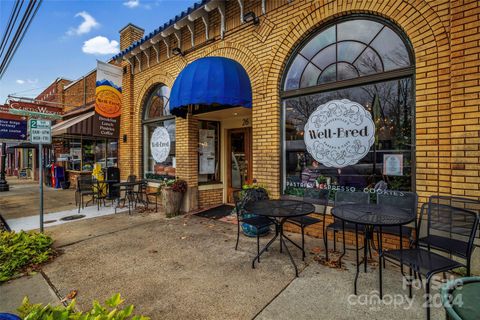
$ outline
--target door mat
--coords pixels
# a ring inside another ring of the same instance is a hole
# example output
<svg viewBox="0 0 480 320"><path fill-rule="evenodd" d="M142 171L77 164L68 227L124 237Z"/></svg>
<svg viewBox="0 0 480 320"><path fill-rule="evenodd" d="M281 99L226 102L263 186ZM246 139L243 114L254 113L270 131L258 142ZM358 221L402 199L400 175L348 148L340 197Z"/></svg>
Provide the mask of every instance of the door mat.
<svg viewBox="0 0 480 320"><path fill-rule="evenodd" d="M217 220L227 216L231 214L234 207L235 206L229 205L224 204L217 207L206 210L196 214L198 216Z"/></svg>

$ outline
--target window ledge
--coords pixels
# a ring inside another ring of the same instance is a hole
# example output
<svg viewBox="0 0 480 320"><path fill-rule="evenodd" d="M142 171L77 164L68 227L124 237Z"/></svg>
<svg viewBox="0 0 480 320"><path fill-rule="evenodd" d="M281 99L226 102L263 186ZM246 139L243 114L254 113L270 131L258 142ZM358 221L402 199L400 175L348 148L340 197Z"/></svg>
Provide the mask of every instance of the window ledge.
<svg viewBox="0 0 480 320"><path fill-rule="evenodd" d="M221 183L212 183L199 185L198 188L199 191L205 190L222 189L223 187L223 183L219 182Z"/></svg>

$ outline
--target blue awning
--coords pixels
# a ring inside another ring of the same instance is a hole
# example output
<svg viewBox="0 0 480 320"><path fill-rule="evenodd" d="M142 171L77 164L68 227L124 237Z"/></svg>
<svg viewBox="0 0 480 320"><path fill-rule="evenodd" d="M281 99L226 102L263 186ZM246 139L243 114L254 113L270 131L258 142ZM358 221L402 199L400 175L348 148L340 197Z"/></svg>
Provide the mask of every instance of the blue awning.
<svg viewBox="0 0 480 320"><path fill-rule="evenodd" d="M219 110L230 107L235 107L240 106L248 108L252 108L252 96L250 80L242 65L234 60L222 57L205 57L194 61L188 65L180 72L173 85L170 96L170 113L177 116L185 117L188 111L188 105L196 105L193 113L200 113Z"/></svg>

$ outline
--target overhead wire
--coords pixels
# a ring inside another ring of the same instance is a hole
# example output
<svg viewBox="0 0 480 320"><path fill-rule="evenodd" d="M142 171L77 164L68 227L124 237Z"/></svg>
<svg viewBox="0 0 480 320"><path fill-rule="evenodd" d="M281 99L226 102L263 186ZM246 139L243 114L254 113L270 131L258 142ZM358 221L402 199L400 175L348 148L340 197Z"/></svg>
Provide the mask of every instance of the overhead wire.
<svg viewBox="0 0 480 320"><path fill-rule="evenodd" d="M0 44L0 58L2 55L5 47L15 24L21 9L24 0L17 0L15 4L16 5L12 7L12 11L10 15L8 23L4 34L2 38L2 40Z"/></svg>
<svg viewBox="0 0 480 320"><path fill-rule="evenodd" d="M0 79L2 78L10 63L17 50L30 26L33 19L36 15L41 4L43 0L35 1L37 0L31 0L27 8L9 47L8 51L6 53L0 66Z"/></svg>

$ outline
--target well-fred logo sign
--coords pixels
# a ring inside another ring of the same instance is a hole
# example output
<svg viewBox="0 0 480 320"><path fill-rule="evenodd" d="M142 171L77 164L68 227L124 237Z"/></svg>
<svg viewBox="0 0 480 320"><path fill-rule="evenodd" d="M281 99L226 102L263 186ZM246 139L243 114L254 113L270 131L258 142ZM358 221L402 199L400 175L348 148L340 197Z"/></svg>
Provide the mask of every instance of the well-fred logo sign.
<svg viewBox="0 0 480 320"><path fill-rule="evenodd" d="M170 142L170 137L168 132L165 127L157 127L152 134L151 139L150 145L152 156L157 163L161 163L165 161L169 155L171 143Z"/></svg>
<svg viewBox="0 0 480 320"><path fill-rule="evenodd" d="M326 166L340 168L355 164L367 154L375 139L375 127L371 115L361 104L345 99L340 100L333 100L319 106L310 116L304 128L304 139L307 150L312 156L316 160Z"/></svg>

